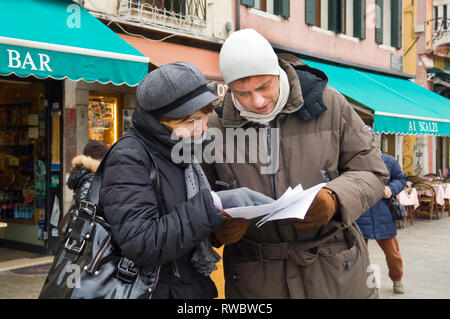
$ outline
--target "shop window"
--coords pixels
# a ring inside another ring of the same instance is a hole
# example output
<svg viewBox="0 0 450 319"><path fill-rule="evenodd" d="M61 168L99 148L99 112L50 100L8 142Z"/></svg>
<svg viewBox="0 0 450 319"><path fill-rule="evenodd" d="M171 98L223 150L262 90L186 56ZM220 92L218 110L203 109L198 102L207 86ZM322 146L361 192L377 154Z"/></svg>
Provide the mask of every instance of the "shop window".
<svg viewBox="0 0 450 319"><path fill-rule="evenodd" d="M118 102L119 98L114 96L96 95L91 95L89 99L88 117L89 119L89 139L101 140L110 146L117 140L119 135L118 129Z"/></svg>
<svg viewBox="0 0 450 319"><path fill-rule="evenodd" d="M394 157L395 157L395 150L396 146L395 135L391 134L385 134L383 133L381 137L381 151Z"/></svg>
<svg viewBox="0 0 450 319"><path fill-rule="evenodd" d="M46 129L46 114L44 102L44 85L35 83L3 80L0 84L0 220L3 221L24 224L40 224L40 218L45 217L46 195L46 143L45 139Z"/></svg>

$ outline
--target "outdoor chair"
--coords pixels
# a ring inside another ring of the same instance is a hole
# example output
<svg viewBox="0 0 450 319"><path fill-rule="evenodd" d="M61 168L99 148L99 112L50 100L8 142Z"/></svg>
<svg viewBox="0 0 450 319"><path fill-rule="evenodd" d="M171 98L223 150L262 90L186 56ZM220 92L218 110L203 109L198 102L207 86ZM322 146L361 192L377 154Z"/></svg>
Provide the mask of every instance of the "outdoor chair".
<svg viewBox="0 0 450 319"><path fill-rule="evenodd" d="M416 189L418 193L419 206L414 212L415 215L424 216L429 216L430 220L432 219L433 213L436 213L436 217L439 219L440 217L438 205L436 203L436 194L434 188L430 185L423 182L416 182L411 187ZM441 209L441 216L443 212L443 209Z"/></svg>
<svg viewBox="0 0 450 319"><path fill-rule="evenodd" d="M409 181L413 183L424 182L424 180L420 177L412 175L411 176L407 176L407 181Z"/></svg>

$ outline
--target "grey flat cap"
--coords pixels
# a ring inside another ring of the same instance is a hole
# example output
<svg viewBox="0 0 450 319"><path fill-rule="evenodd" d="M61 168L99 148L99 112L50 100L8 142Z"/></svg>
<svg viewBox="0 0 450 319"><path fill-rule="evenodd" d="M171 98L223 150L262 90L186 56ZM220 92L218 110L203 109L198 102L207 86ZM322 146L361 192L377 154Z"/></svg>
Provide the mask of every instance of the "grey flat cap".
<svg viewBox="0 0 450 319"><path fill-rule="evenodd" d="M195 66L186 62L176 62L163 65L149 73L140 83L137 88L137 99L139 106L155 116L162 116L170 118L181 118L194 113L204 107L217 100L219 98L208 89L205 78L199 69Z"/></svg>

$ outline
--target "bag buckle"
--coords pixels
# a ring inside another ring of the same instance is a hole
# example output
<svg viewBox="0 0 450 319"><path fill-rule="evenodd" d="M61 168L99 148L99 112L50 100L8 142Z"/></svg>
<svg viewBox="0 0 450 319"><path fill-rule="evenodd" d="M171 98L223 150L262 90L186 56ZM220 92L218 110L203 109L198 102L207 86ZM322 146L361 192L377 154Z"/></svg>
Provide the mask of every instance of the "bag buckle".
<svg viewBox="0 0 450 319"><path fill-rule="evenodd" d="M132 283L135 279L136 278L139 271L139 269L134 263L134 262L125 257L122 257L119 262L117 268L116 277L127 283Z"/></svg>
<svg viewBox="0 0 450 319"><path fill-rule="evenodd" d="M96 215L96 210L97 206L94 204L90 202L86 201L80 201L79 208L81 208L90 212L92 212L94 219Z"/></svg>
<svg viewBox="0 0 450 319"><path fill-rule="evenodd" d="M64 247L67 251L72 252L70 253L80 254L84 247L85 243L85 239L81 237L77 238L71 235L71 236L68 237Z"/></svg>

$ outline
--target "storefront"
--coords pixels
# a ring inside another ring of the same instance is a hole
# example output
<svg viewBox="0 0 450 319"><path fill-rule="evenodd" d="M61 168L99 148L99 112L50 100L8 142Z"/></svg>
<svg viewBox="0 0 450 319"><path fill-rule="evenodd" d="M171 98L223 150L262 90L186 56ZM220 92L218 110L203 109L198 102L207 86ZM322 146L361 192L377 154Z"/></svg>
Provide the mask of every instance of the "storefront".
<svg viewBox="0 0 450 319"><path fill-rule="evenodd" d="M8 227L4 232L4 239L13 242L23 242L33 245L41 246L46 240L46 219L48 208L51 204L48 200L54 195L58 197L58 190L61 153L59 152L60 140L60 114L62 86L58 81L46 80L38 80L34 78L24 79L12 75L7 77L0 77L0 220L7 223Z"/></svg>
<svg viewBox="0 0 450 319"><path fill-rule="evenodd" d="M148 72L148 59L124 41L80 6L71 1L37 0L0 1L0 221L8 225L0 231L0 246L44 252L55 250L59 241L57 227L64 208L66 158L77 153L78 136L82 133L66 124L71 122L70 94L71 88L80 83L97 88L92 95L88 93L86 106L89 110L91 129L86 124L86 135L112 143L121 134L118 128L120 99L112 95L106 95L98 88L120 86L132 90ZM73 109L77 107L77 97L73 97ZM68 148L76 153L67 155Z"/></svg>

